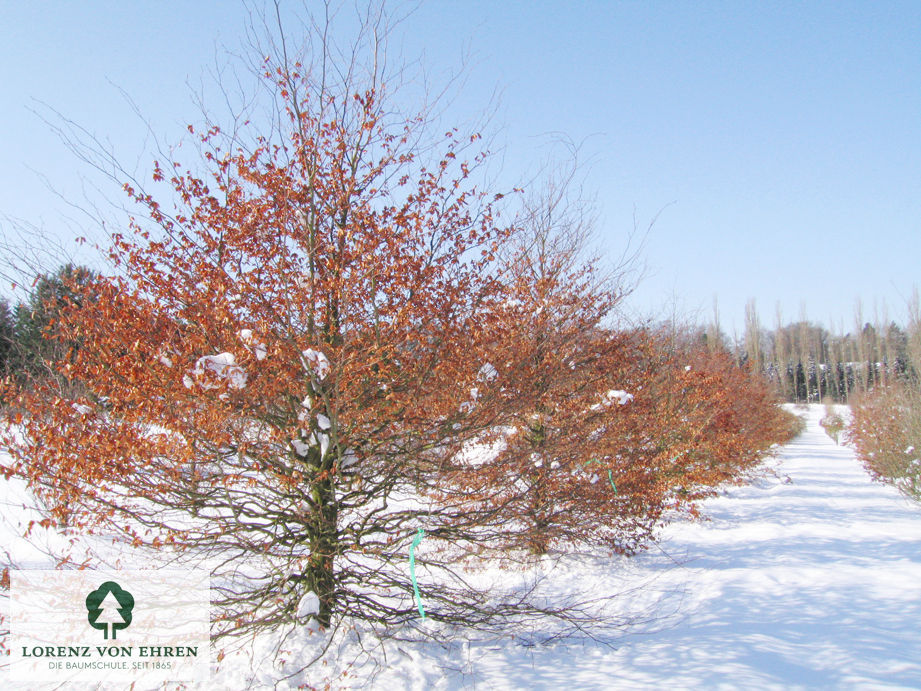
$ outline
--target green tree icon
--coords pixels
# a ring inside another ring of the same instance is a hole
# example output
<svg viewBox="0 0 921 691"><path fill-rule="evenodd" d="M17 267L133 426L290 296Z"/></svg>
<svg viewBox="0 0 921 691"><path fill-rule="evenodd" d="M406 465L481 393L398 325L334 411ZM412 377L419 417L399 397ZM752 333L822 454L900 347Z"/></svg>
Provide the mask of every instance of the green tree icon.
<svg viewBox="0 0 921 691"><path fill-rule="evenodd" d="M88 594L86 598L86 607L88 611L88 622L94 628L103 630L105 638L109 640L109 632L111 632L111 639L115 641L117 629L126 629L132 621L132 611L135 603L132 594L113 581L107 581Z"/></svg>

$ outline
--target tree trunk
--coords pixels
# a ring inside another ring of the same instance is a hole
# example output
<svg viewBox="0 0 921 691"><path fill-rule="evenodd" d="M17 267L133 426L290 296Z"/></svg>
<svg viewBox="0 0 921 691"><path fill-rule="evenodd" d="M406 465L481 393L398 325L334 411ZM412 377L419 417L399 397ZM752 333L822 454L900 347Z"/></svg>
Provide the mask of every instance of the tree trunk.
<svg viewBox="0 0 921 691"><path fill-rule="evenodd" d="M530 553L539 556L547 553L549 546L549 538L547 534L548 523L547 518L547 501L544 490L544 484L548 480L542 474L542 468L534 468L535 472L530 476L531 488L528 498L528 517L530 524L528 539L528 545ZM546 437L546 429L542 423L530 426L527 437L530 445L535 453L539 453L544 444Z"/></svg>
<svg viewBox="0 0 921 691"><path fill-rule="evenodd" d="M336 593L334 559L338 551L338 532L337 527L338 509L335 499L335 491L329 478L316 483L311 494L314 504L310 524L310 555L305 576L308 589L313 591L319 599L320 607L317 618L322 627L329 627L335 607Z"/></svg>

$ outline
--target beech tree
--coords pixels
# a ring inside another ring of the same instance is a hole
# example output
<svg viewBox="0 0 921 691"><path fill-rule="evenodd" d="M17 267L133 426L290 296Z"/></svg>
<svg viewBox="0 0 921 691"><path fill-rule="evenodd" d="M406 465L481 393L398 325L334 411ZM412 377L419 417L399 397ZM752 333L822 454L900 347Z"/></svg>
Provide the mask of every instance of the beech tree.
<svg viewBox="0 0 921 691"><path fill-rule="evenodd" d="M634 403L625 412L634 428L622 435L625 451L645 472L650 489L647 494L650 507L657 507L661 515L698 515L698 501L711 495L723 484L740 480L754 470L774 445L788 441L800 431L797 417L780 409L778 399L762 373L754 371L750 363L738 367L729 352L711 349L690 335L657 329L646 335L647 346L638 354L643 364L642 389L637 392Z"/></svg>
<svg viewBox="0 0 921 691"><path fill-rule="evenodd" d="M524 594L478 591L453 570L456 558L503 545L528 490L509 493L501 483L469 484L469 447L536 410L557 386L555 368L533 393L511 382L530 381L545 344L519 339L520 296L539 278L513 272L498 254L519 229L498 219L503 194L479 188L474 179L485 154L475 150L480 137L451 130L433 138L427 118L395 119L377 63L339 65L326 42L312 63L297 61L283 35L265 61L260 75L275 98L281 124L243 144L243 122L189 129L203 156L193 166L162 159L153 168L154 193L132 180L124 188L141 210L125 231L114 235L109 257L118 274L67 284L78 297L63 308L53 336L57 343L80 343L57 362L60 374L75 385L64 391L47 383L17 392L19 433L8 439L15 460L3 472L24 477L48 508L50 518L78 529L119 535L131 544L208 566L217 595L217 637L301 623L308 611L326 628L344 617L393 625L419 616L405 564L411 540L424 528L427 544L417 559L428 580L422 585L429 618L452 623L487 625L498 617L546 613L577 620L582 613L531 604ZM568 318L576 330L597 319L576 301ZM364 25L374 59L375 22Z"/></svg>
<svg viewBox="0 0 921 691"><path fill-rule="evenodd" d="M569 205L553 184L543 197L530 205L507 258L514 289L506 339L529 358L522 363L524 376L502 382L502 389L527 402L488 438L499 448L473 467L461 465L457 471L467 476L463 486L485 488L506 487L502 494L484 492L485 496L504 502L503 513L510 518L504 543L542 556L555 547L602 547L629 554L648 546L658 528L670 515L696 515L696 501L714 493L718 486L755 467L775 442L789 438L791 428L760 373L737 367L728 352L702 343L667 342L661 335L646 329L612 329L610 319L621 297L622 281L603 281L593 263L582 258L586 221L582 205Z"/></svg>
<svg viewBox="0 0 921 691"><path fill-rule="evenodd" d="M483 492L492 502L502 501L509 528L502 541L509 549L522 548L534 555L545 555L552 547L601 546L619 552L632 552L649 537L647 487L635 480L643 471L633 458L611 453L612 442L622 434L619 408L630 403L634 396L626 391L640 385L632 364L638 362L636 337L611 331L609 322L625 290L622 271L616 268L605 274L598 259L586 254L592 220L585 201L571 194L573 168L554 177L524 205L519 232L502 255L508 269L511 292L504 337L524 357L514 378L501 377L501 389L522 405L489 437L499 448L473 467L457 467L467 487L505 487L501 494Z"/></svg>

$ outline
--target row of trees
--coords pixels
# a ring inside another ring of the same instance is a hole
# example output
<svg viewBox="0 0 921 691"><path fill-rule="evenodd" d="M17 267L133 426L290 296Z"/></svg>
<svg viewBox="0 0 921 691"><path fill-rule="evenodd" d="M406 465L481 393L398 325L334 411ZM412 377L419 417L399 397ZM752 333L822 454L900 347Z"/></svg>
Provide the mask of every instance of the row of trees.
<svg viewBox="0 0 921 691"><path fill-rule="evenodd" d="M878 315L873 322L867 321L859 302L855 310L853 330L847 332L840 328L837 333L804 319L783 326L779 312L774 330L762 328L753 300L747 306L744 338L735 347L736 357L770 378L782 399L793 402L818 402L827 398L843 404L876 386L899 382L913 385L921 381L921 308L916 290L909 304L907 325L903 327ZM711 327L707 334L712 342L724 347L725 340L719 333L718 328Z"/></svg>
<svg viewBox="0 0 921 691"><path fill-rule="evenodd" d="M401 340L378 339L372 332L352 350L348 339L334 352L329 341L298 340L295 352L285 354L281 327L259 332L226 322L226 312L204 321L214 306L181 294L198 319L165 319L160 296L142 304L114 277L78 282L81 272L61 271L62 289L47 299L42 368L36 376L7 381L19 438L6 440L18 460L4 470L29 479L57 525L123 535L129 543L201 559L219 557L229 570L258 564L257 575L223 586L224 634L297 623L298 603L310 593L320 594L319 622L328 627L335 614L389 624L415 617L403 563L415 526L424 528L432 547L420 561L430 580L423 586L431 618L482 625L499 615L540 613L520 602L486 606L486 596L452 579L457 558L519 559L583 545L630 553L647 547L664 521L697 513L697 502L754 468L771 446L796 432L790 418L781 413L764 379L737 365L728 353L703 348L691 335L658 328L612 329L599 325L598 316L617 298L587 281L579 290L563 253L528 254L543 244L559 249L560 227L513 251L501 318L485 342L479 340L483 322L459 330L450 319L436 325L416 314ZM448 362L453 370L433 385L426 379ZM218 343L208 347L196 341L203 326ZM524 276L535 270L543 275L537 283ZM268 591L287 593L267 604ZM372 357L369 343L389 355Z"/></svg>
<svg viewBox="0 0 921 691"><path fill-rule="evenodd" d="M512 561L585 546L630 553L649 545L657 527L672 516L696 512L696 502L747 471L794 430L761 377L682 333L612 326L621 286L583 257L585 216L560 183L531 196L488 189L482 183L480 137L442 129L434 137L427 118L396 119L376 61L369 70L334 68L326 44L311 67L296 60L282 35L260 69L279 119L247 140L245 122L206 126L196 136L202 157L191 167L165 159L155 166L152 182L172 191L155 195L135 182L125 188L141 209L124 234L115 234L109 257L115 276L62 275L62 300L37 299L40 306L55 304L56 317L43 330L52 377L7 380L4 394L17 428L4 439L13 455L3 474L25 478L58 526L119 536L127 543L211 569L217 607L216 636L295 626L314 615L324 627L348 619L392 626L418 617L405 561L412 540L423 528L427 540L416 561L429 618L476 627L541 613L581 623L589 613L476 586L457 569L458 560L497 558Z"/></svg>

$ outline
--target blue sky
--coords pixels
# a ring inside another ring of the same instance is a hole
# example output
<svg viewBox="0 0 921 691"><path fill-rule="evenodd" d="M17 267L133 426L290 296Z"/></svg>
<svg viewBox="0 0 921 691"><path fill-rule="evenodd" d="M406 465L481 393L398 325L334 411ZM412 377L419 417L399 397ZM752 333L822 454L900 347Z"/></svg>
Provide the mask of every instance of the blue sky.
<svg viewBox="0 0 921 691"><path fill-rule="evenodd" d="M851 326L857 297L867 313L886 304L891 318L902 320L911 289L921 278L921 2L456 2L424 1L391 37L391 51L423 62L435 82L458 69L466 56L465 81L447 116L462 124L476 118L498 92L498 109L491 125L509 177L534 168L546 154L553 132L582 143L584 187L597 196L599 248L613 258L620 254L635 218L642 228L657 216L643 252L648 272L629 301L638 314L669 313L676 299L678 310L708 319L716 295L725 330L741 329L745 301L754 298L764 321L772 325L778 302L786 320L799 317L803 304L810 319ZM184 124L198 117L189 89L207 80L206 71L223 61L224 48L240 49L246 11L234 1L29 3L0 0L0 79L4 93L0 122L5 137L0 162L0 216L27 220L67 246L85 221L64 199L85 205L97 192L80 186L86 172L33 111L41 101L108 140L128 167L148 165L147 130L118 90L127 92L164 143L182 139ZM13 233L8 221L0 221L0 233Z"/></svg>

